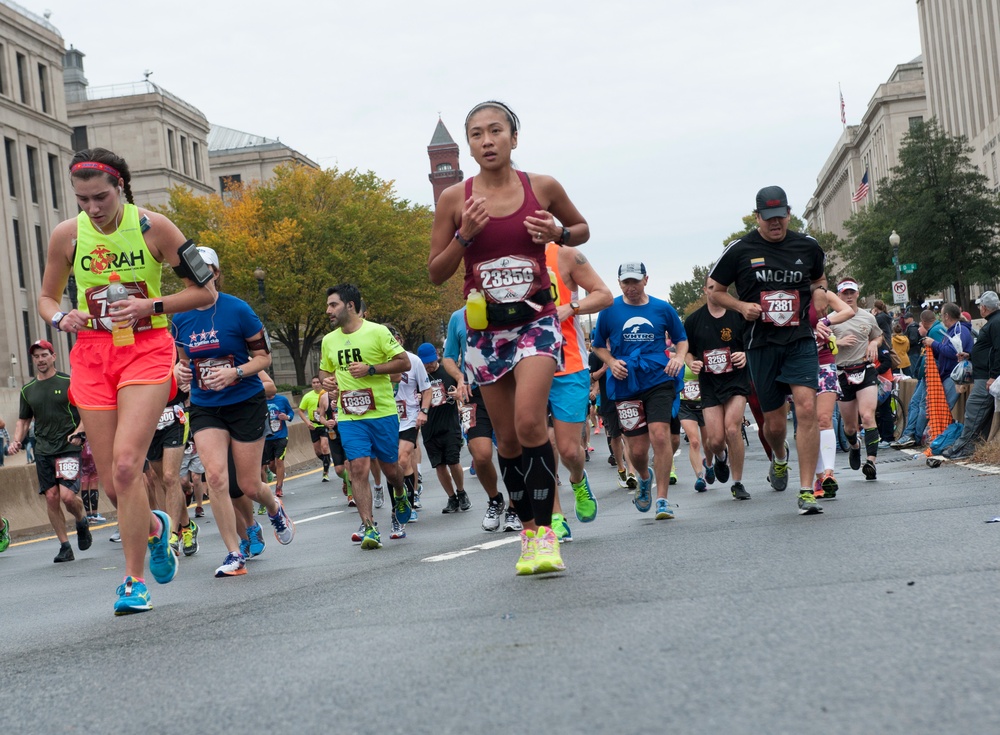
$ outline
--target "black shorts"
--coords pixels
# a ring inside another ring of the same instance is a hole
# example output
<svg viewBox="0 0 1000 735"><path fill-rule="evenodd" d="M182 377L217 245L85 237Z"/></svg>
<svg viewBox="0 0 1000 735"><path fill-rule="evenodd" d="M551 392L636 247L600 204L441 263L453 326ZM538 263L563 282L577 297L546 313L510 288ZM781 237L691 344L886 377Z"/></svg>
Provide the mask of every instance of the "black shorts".
<svg viewBox="0 0 1000 735"><path fill-rule="evenodd" d="M704 427L704 421L702 409L700 404L693 402L681 401L678 416L678 421L682 422L688 420L697 422L699 427Z"/></svg>
<svg viewBox="0 0 1000 735"><path fill-rule="evenodd" d="M262 465L269 464L273 461L278 460L283 461L287 450L288 440L287 438L270 439L265 441L262 457Z"/></svg>
<svg viewBox="0 0 1000 735"><path fill-rule="evenodd" d="M700 379L701 403L702 408L724 405L734 396L750 396L750 381L748 369L741 369L722 376L704 376Z"/></svg>
<svg viewBox="0 0 1000 735"><path fill-rule="evenodd" d="M672 433L679 433L680 429L679 419L673 415L673 404L675 396L675 382L671 380L655 387L630 400L642 403L644 421L641 426L631 429L626 428L627 424L622 422L620 413L619 416L622 432L626 436L638 436L648 433L648 423L664 423L669 424ZM619 401L616 405L623 402Z"/></svg>
<svg viewBox="0 0 1000 735"><path fill-rule="evenodd" d="M43 495L50 489L58 485L68 488L75 493L79 493L81 485L80 468L80 452L66 452L59 455L46 455L35 453L35 465L39 486L39 494ZM56 462L68 458L63 469L64 477L57 477ZM71 460L76 459L75 465Z"/></svg>
<svg viewBox="0 0 1000 735"><path fill-rule="evenodd" d="M816 341L811 337L805 337L785 345L767 345L747 351L748 368L762 410L766 413L782 408L790 391L790 386L799 385L818 391L819 377L819 361Z"/></svg>
<svg viewBox="0 0 1000 735"><path fill-rule="evenodd" d="M311 442L315 444L315 443L320 441L322 437L327 436L327 429L322 426L318 426L310 425L309 429Z"/></svg>
<svg viewBox="0 0 1000 735"><path fill-rule="evenodd" d="M432 436L424 435L423 439L426 456L433 469L443 464L448 465L454 465L459 463L462 444L461 431L447 430Z"/></svg>
<svg viewBox="0 0 1000 735"><path fill-rule="evenodd" d="M191 436L195 436L198 431L211 428L224 430L229 433L232 439L244 443L251 443L264 438L269 416L265 394L261 392L239 403L215 407L200 406L192 404L190 408Z"/></svg>
<svg viewBox="0 0 1000 735"><path fill-rule="evenodd" d="M399 440L409 442L415 446L417 445L418 430L415 426L399 432Z"/></svg>
<svg viewBox="0 0 1000 735"><path fill-rule="evenodd" d="M164 448L183 447L184 443L184 427L180 422L176 421L174 423L155 432L146 456L150 462L157 462L162 460Z"/></svg>
<svg viewBox="0 0 1000 735"><path fill-rule="evenodd" d="M474 406L474 425L470 427L466 435L467 440L483 437L493 440L494 430L480 389L477 385L472 391L472 396L471 405Z"/></svg>
<svg viewBox="0 0 1000 735"><path fill-rule="evenodd" d="M837 400L843 402L850 402L856 400L857 394L862 389L879 385L876 368L871 365L860 365L838 368L838 379L842 395ZM848 379L849 375L853 376L855 381L862 375L859 382L852 382Z"/></svg>
<svg viewBox="0 0 1000 735"><path fill-rule="evenodd" d="M617 412L614 402L609 401L602 405L600 414L608 438L615 439L622 435L622 431Z"/></svg>

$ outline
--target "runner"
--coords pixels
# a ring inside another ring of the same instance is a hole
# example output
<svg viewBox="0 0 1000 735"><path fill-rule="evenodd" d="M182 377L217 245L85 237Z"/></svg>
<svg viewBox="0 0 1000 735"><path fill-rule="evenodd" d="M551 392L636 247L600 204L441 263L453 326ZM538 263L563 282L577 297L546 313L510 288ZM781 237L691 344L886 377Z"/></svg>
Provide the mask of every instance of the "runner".
<svg viewBox="0 0 1000 735"><path fill-rule="evenodd" d="M743 335L743 322L740 315L713 304L709 301L710 283L706 282L703 291L707 302L686 319L685 326L689 341L688 363L698 376L705 427L706 457L714 457L712 475L725 485L732 476L731 494L735 500L749 500L751 497L742 482L745 448L743 440L743 422L750 386Z"/></svg>
<svg viewBox="0 0 1000 735"><path fill-rule="evenodd" d="M275 475L275 497L283 498L283 483L285 475L285 458L288 442L288 431L287 424L294 420L294 412L288 399L284 396L277 393L273 383L269 379L273 392L267 399L267 405L269 416L269 426L271 433L265 440L262 461L263 465L269 468ZM266 394L271 393L265 384Z"/></svg>
<svg viewBox="0 0 1000 735"><path fill-rule="evenodd" d="M776 491L786 490L788 480L787 411L786 395L791 392L797 409L798 429L796 434L800 487L797 499L799 513L807 516L823 512L813 493L813 472L817 462L819 440L814 397L818 388L818 353L807 315L813 289L826 287L823 251L812 237L788 230L790 210L785 192L778 186L760 189L756 198L757 229L732 242L709 273L709 301L716 306L741 313L745 321L744 332L748 368L764 417L763 434L772 451L769 481ZM737 297L730 295L726 289L735 282Z"/></svg>
<svg viewBox="0 0 1000 735"><path fill-rule="evenodd" d="M619 266L619 285L624 295L615 298L612 306L600 313L595 331L594 352L609 367L607 390L609 399L615 403L630 458L638 477L638 486L633 501L639 512L648 512L652 506L652 488L657 487L656 520L666 520L675 518L676 507L668 502L669 480L657 483L656 477L669 478L673 463L672 424L677 423L673 433L679 432L679 421L673 415L677 377L682 374L688 349L687 335L677 313L671 305L646 293L648 277L645 265L639 261ZM675 346L676 353L668 358L667 335ZM649 467L649 448L653 449L653 466Z"/></svg>
<svg viewBox="0 0 1000 735"><path fill-rule="evenodd" d="M328 482L331 457L325 422L320 420L316 413L323 390L320 376L316 375L311 378L311 390L303 394L296 410L301 418L309 427L315 455L323 464L322 482Z"/></svg>
<svg viewBox="0 0 1000 735"><path fill-rule="evenodd" d="M608 368L592 350L589 356L589 367L592 381L596 386L596 392L599 411L606 435L609 452L609 464L616 467L618 475L618 486L624 489L635 490L638 484L626 449L625 442L614 401L609 399L607 393L607 378Z"/></svg>
<svg viewBox="0 0 1000 735"><path fill-rule="evenodd" d="M339 393L334 376L334 387L329 391L323 390L320 396L318 407L314 413L317 418L321 421L327 442L328 454L335 473L342 481L342 492L347 497L348 507L356 507L348 465L342 441L338 429L338 407ZM376 489L375 494L375 507L382 507L383 502L381 489ZM360 543L362 537L358 536L356 542Z"/></svg>
<svg viewBox="0 0 1000 735"><path fill-rule="evenodd" d="M853 279L845 278L838 283L837 290L840 297L855 313L848 321L833 326L838 348L836 357L840 391L839 406L844 425L844 433L849 445L849 462L853 470L861 469L867 480L874 481L877 475L875 463L880 439L875 417L878 400L878 378L875 366L883 333L876 319L868 310L859 308L857 304L859 286ZM866 460L862 466L859 439L859 413L866 447Z"/></svg>
<svg viewBox="0 0 1000 735"><path fill-rule="evenodd" d="M417 355L407 351L406 355L410 362L410 369L397 376L393 375L397 414L399 418L399 465L404 476L404 482L412 509L410 522L416 522L418 509L422 507L417 491L417 433L426 424L430 402L430 385L424 365ZM405 529L394 520L390 538L405 538ZM401 347L405 347L402 334L393 326L385 325ZM384 493L379 487L375 492L374 503L375 508L383 507Z"/></svg>
<svg viewBox="0 0 1000 735"><path fill-rule="evenodd" d="M706 492L709 484L715 484L715 474L712 463L703 458L703 446L707 446L705 435L705 422L702 407L701 389L698 375L694 372L690 366L686 365L683 374L683 385L681 389L678 416L683 431L687 439L689 460L696 477L694 484L695 492ZM692 361L690 352L688 362Z"/></svg>
<svg viewBox="0 0 1000 735"><path fill-rule="evenodd" d="M99 477L88 440L84 440L81 447L80 462L80 477L81 485L80 496L87 515L88 523L104 523L107 519L99 513L98 508L100 492L99 485Z"/></svg>
<svg viewBox="0 0 1000 735"><path fill-rule="evenodd" d="M186 413L184 405L188 398L187 392L178 390L169 400L162 413L146 456L151 468L150 479L156 489L157 497L163 499L164 505L158 507L169 514L173 522L169 542L175 553L179 551L180 541L183 537L185 556L191 556L198 552L198 527L189 517L180 478L180 472L188 430Z"/></svg>
<svg viewBox="0 0 1000 735"><path fill-rule="evenodd" d="M519 121L508 106L491 100L475 106L467 116L465 128L471 152L481 169L477 175L444 191L438 199L429 258L430 281L440 286L465 261L464 293L476 305L474 314L467 309L467 363L481 389L496 433L501 473L523 525L522 550L515 569L519 576L565 569L551 524L555 489L555 457L547 435L546 406L554 372L560 365L562 338L544 259L545 244L552 240L575 247L589 240L589 227L558 182L550 176L525 173L512 168L511 151L517 146Z"/></svg>
<svg viewBox="0 0 1000 735"><path fill-rule="evenodd" d="M204 517L203 503L206 490L202 478L204 471L194 440L189 437L185 445L180 471L181 486L186 498L186 507L190 507L190 502L195 501L195 518Z"/></svg>
<svg viewBox="0 0 1000 735"><path fill-rule="evenodd" d="M35 420L36 450L36 472L39 483L39 493L45 497L49 520L60 543L60 549L53 561L57 563L73 561L75 557L69 541L62 506L76 519L77 544L80 551L88 550L93 542L83 504L78 496L80 491L80 454L84 436L77 408L71 404L69 393L70 377L64 373L56 371L54 349L50 342L41 339L32 344L29 350L33 363L36 377L21 389L18 421L15 427L12 441L7 451L11 455L19 453L31 422Z"/></svg>
<svg viewBox="0 0 1000 735"><path fill-rule="evenodd" d="M390 375L407 371L411 364L405 352L386 327L361 318L361 293L355 285L342 283L327 290L327 313L334 329L322 339L320 374L325 389L339 391L340 409L338 427L346 456L359 517L364 528L361 548L367 550L381 548L381 538L373 517L371 488L368 480L373 455L377 457L393 495L393 516L403 526L409 521L412 509L408 499L398 461L399 424Z"/></svg>
<svg viewBox="0 0 1000 735"><path fill-rule="evenodd" d="M598 515L598 505L585 470L585 462L590 458L584 443L591 436L586 424L590 403L589 357L580 315L597 313L614 303L610 290L598 275L582 252L550 242L546 248L546 264L557 285L557 314L564 341L564 368L555 374L549 396L549 408L558 455L569 472L569 480L574 496L576 517L582 523L592 522ZM554 503L553 528L561 543L572 540L572 533L564 517L557 491ZM588 293L583 299L578 298L580 287Z"/></svg>
<svg viewBox="0 0 1000 735"><path fill-rule="evenodd" d="M245 555L241 552L236 512L230 495L229 452L233 457L238 488L253 501L265 506L277 540L282 544L290 544L294 537L294 526L283 507L259 476L268 413L263 385L259 375L271 364L270 345L262 323L246 302L221 291L222 276L218 256L212 248L200 247L202 257L211 269L219 294L216 303L209 307L176 314L172 326L178 345L177 379L191 394L191 434L196 439L211 495L213 516L227 550L227 556L215 572L216 578L246 574Z"/></svg>
<svg viewBox="0 0 1000 735"><path fill-rule="evenodd" d="M457 383L442 367L435 347L429 343L424 343L419 346L417 354L426 371L430 387L427 408L421 410L427 412L427 420L421 430L425 451L430 464L448 497L447 505L441 510L444 515L471 510L471 502L464 488L464 472L459 460L462 444L461 428L458 408L455 397Z"/></svg>

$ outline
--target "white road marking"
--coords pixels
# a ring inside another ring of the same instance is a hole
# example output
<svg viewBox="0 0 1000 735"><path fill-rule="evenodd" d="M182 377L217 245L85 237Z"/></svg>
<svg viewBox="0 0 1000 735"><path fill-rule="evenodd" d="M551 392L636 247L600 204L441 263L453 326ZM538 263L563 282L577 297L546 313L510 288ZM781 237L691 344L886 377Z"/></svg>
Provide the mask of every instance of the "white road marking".
<svg viewBox="0 0 1000 735"><path fill-rule="evenodd" d="M478 551L491 549L518 542L521 536L517 534L511 537L476 545L460 550L429 557L422 559L423 562L435 562L451 560L463 556L475 553Z"/></svg>
<svg viewBox="0 0 1000 735"><path fill-rule="evenodd" d="M302 519L292 519L296 525L328 517L333 516L344 513L346 511L335 511L311 517Z"/></svg>

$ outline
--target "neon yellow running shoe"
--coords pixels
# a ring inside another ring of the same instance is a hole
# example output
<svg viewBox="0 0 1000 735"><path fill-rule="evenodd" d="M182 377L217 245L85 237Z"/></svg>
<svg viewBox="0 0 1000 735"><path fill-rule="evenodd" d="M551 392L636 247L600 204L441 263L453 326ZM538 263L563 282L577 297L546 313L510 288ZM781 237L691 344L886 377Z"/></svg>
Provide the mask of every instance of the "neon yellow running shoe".
<svg viewBox="0 0 1000 735"><path fill-rule="evenodd" d="M585 471L583 477L579 482L571 484L575 498L575 511L577 519L581 522L585 523L593 521L596 517L598 512L598 504L596 499L590 488L589 479Z"/></svg>
<svg viewBox="0 0 1000 735"><path fill-rule="evenodd" d="M516 564L516 575L521 576L531 575L535 573L536 565L536 539L533 531L529 530L523 530L520 535L521 537L521 554Z"/></svg>
<svg viewBox="0 0 1000 735"><path fill-rule="evenodd" d="M563 571L566 567L561 557L559 541L551 528L541 526L537 529L535 544L536 548L535 563L535 574Z"/></svg>

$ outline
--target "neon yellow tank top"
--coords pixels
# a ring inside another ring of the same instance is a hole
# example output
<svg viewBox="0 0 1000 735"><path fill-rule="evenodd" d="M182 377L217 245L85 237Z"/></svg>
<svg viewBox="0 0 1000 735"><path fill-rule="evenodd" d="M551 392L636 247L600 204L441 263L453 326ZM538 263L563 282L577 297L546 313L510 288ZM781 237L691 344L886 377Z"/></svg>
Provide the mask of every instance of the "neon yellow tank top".
<svg viewBox="0 0 1000 735"><path fill-rule="evenodd" d="M107 235L95 229L85 211L79 214L77 220L77 238L73 266L79 294L84 295L87 312L97 317L92 322L92 328L111 333L112 323L108 314L106 296L110 273L117 272L130 295L140 298L157 298L161 296L161 265L152 255L146 245L140 227L138 209L134 204L125 204L121 223L116 231ZM134 331L139 332L155 328L165 328L168 324L166 315L155 315L134 321L131 325Z"/></svg>

